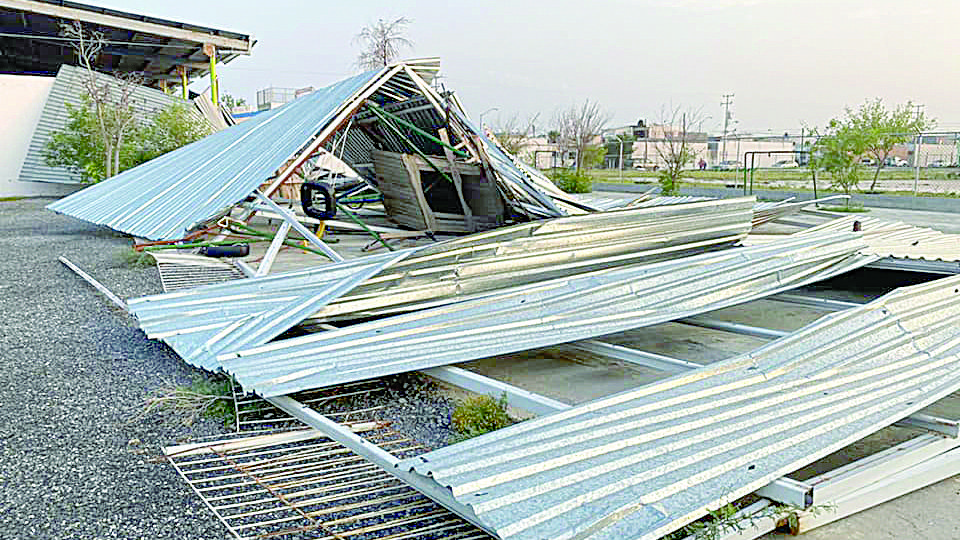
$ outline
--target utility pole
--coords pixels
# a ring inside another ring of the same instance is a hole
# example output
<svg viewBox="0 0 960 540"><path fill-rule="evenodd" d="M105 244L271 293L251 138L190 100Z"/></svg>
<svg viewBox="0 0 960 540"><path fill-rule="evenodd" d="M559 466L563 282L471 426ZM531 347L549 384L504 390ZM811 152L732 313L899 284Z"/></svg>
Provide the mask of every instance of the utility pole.
<svg viewBox="0 0 960 540"><path fill-rule="evenodd" d="M721 154L721 162L726 161L726 140L728 127L728 123L730 118L729 107L735 94L731 93L729 94L723 94L721 104L724 110L723 131L721 141L722 145Z"/></svg>
<svg viewBox="0 0 960 540"><path fill-rule="evenodd" d="M915 180L914 185L914 197L916 197L918 193L918 188L920 172L920 145L922 140L920 132L918 130L914 151ZM916 117L918 121L922 115L921 110L924 106L921 104L915 104Z"/></svg>

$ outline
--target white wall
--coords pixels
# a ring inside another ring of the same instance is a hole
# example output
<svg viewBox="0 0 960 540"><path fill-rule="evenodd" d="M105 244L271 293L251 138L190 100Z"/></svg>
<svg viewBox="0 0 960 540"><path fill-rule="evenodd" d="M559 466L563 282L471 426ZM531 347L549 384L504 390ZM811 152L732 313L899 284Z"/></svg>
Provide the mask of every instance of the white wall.
<svg viewBox="0 0 960 540"><path fill-rule="evenodd" d="M55 79L48 77L0 74L0 197L15 196L64 195L76 191L78 186L36 182L21 182L17 180L34 130L47 97Z"/></svg>

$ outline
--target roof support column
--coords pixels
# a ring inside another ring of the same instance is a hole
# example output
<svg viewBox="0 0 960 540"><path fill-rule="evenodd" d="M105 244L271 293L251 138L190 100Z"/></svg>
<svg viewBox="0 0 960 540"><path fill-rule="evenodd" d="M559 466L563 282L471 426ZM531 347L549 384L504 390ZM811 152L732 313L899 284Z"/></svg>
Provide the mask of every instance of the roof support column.
<svg viewBox="0 0 960 540"><path fill-rule="evenodd" d="M219 101L218 80L216 71L217 59L217 50L215 45L211 43L205 43L203 47L203 52L210 58L210 74L211 96L212 101L215 106L219 106Z"/></svg>
<svg viewBox="0 0 960 540"><path fill-rule="evenodd" d="M182 98L187 101L188 97L188 85L187 70L183 65L176 67L180 75L181 79Z"/></svg>

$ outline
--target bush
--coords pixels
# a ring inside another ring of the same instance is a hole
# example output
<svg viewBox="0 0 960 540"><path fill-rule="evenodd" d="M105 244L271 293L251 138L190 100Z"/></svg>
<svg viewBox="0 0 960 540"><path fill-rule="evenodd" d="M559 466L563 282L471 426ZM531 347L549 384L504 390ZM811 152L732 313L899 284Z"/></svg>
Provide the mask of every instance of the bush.
<svg viewBox="0 0 960 540"><path fill-rule="evenodd" d="M678 177L674 177L666 168L658 173L659 183L661 189L660 194L662 196L676 196L680 195L680 182Z"/></svg>
<svg viewBox="0 0 960 540"><path fill-rule="evenodd" d="M499 399L486 395L481 395L470 397L459 403L452 415L452 424L456 433L455 442L466 440L477 436L509 426L515 421L507 415L507 400L505 392Z"/></svg>
<svg viewBox="0 0 960 540"><path fill-rule="evenodd" d="M560 169L553 172L550 176L555 185L565 192L570 193L588 193L592 191L592 180L590 176L584 172Z"/></svg>

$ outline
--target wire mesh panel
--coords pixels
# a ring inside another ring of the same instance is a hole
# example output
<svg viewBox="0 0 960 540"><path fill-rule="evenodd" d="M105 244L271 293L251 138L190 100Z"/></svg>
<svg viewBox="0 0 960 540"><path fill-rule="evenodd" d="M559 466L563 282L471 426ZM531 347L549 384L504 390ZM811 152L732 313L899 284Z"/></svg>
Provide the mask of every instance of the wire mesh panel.
<svg viewBox="0 0 960 540"><path fill-rule="evenodd" d="M168 460L236 538L333 539L411 539L481 539L490 537L368 461L313 429L184 445L165 448ZM366 422L350 426L384 449L399 456L415 455L423 448L380 423Z"/></svg>

